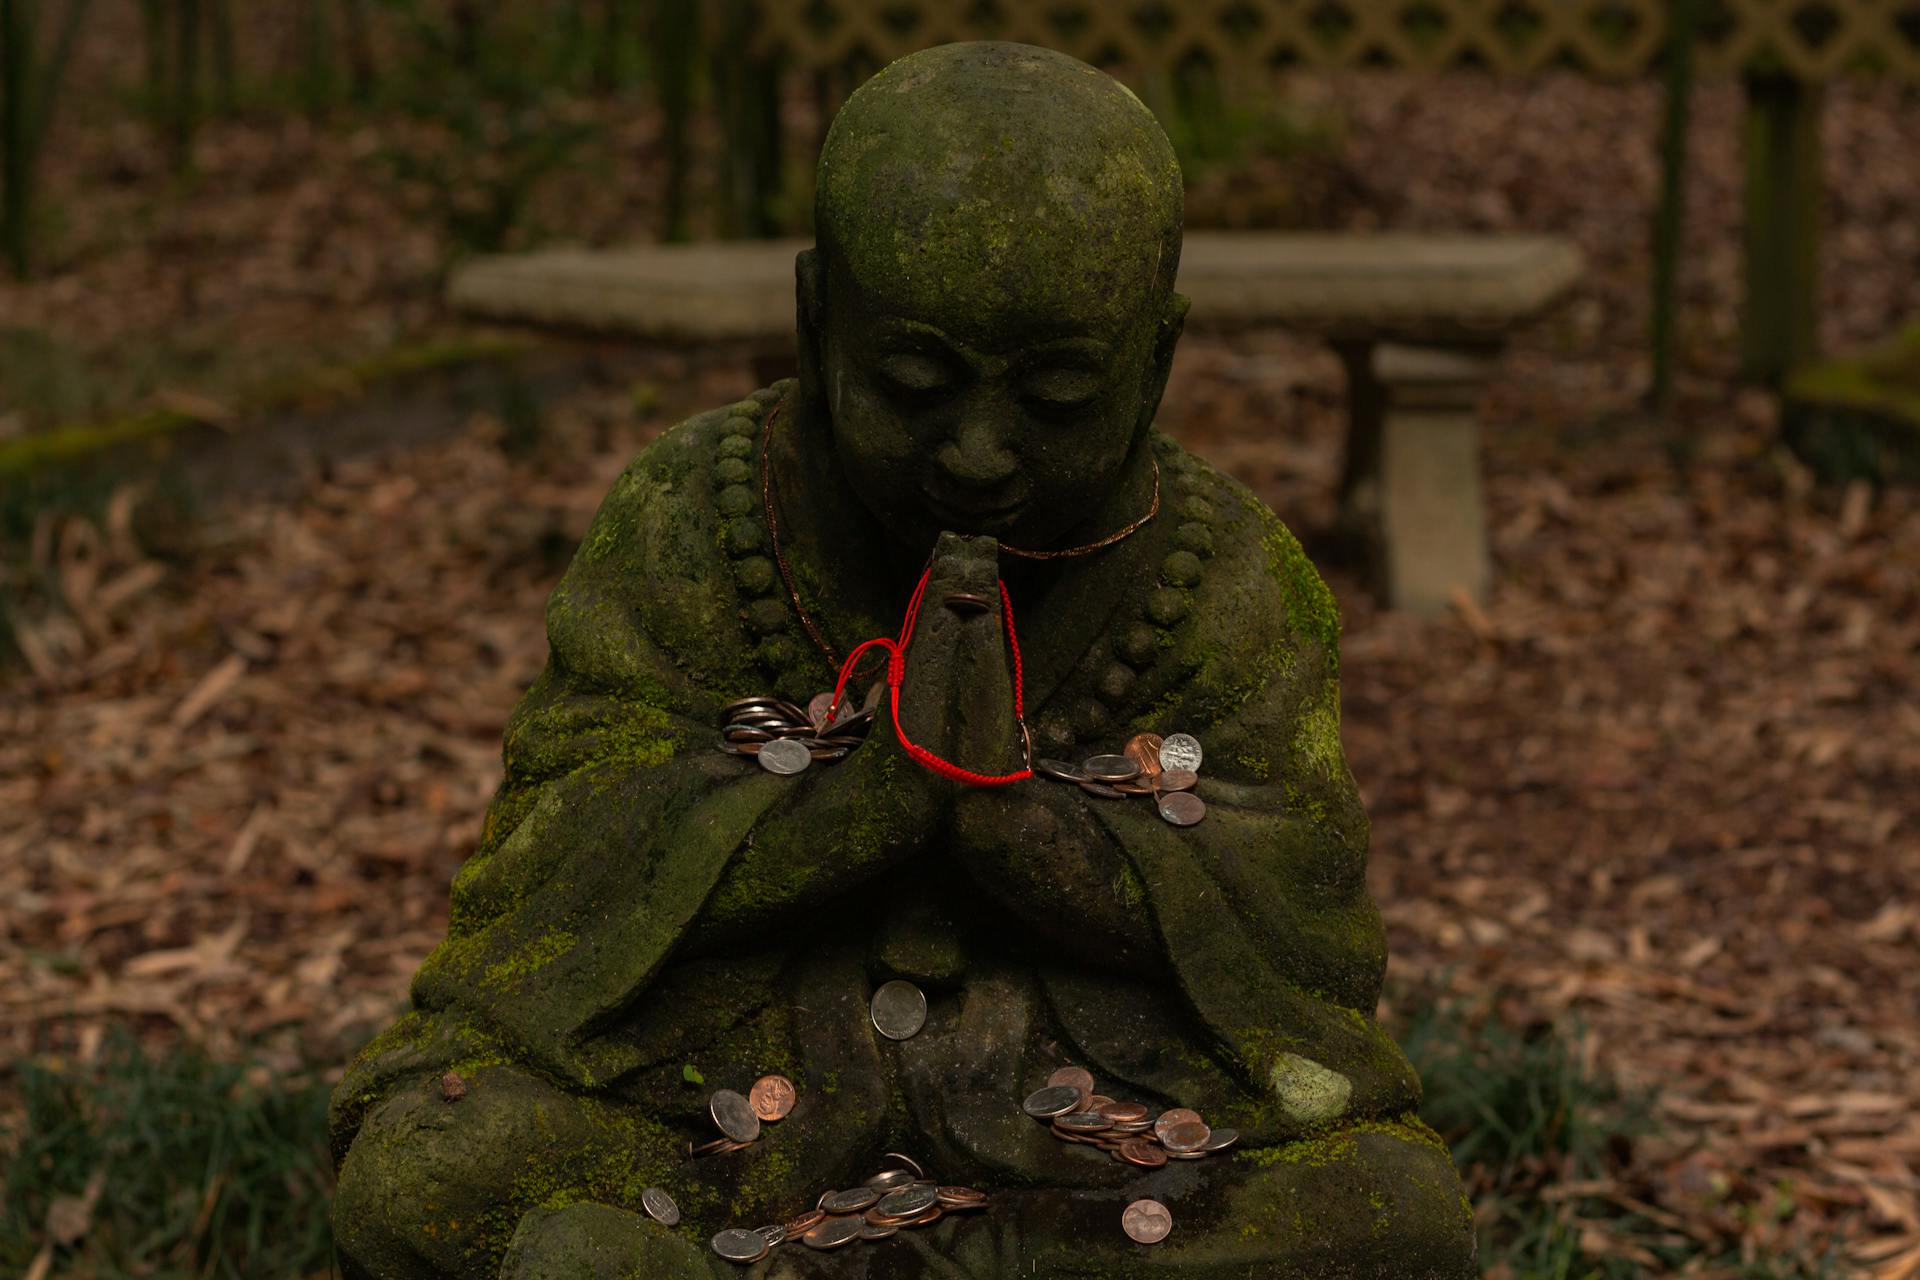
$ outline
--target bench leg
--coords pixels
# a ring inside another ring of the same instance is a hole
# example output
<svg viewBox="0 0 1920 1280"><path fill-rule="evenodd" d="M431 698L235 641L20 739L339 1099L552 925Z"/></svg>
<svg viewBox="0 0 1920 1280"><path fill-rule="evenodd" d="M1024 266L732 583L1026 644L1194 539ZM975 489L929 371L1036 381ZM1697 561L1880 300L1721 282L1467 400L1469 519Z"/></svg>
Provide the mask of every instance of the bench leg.
<svg viewBox="0 0 1920 1280"><path fill-rule="evenodd" d="M1476 601L1484 599L1490 581L1476 406L1492 366L1494 351L1388 345L1342 350L1348 366L1353 407L1343 502L1346 520L1366 541L1377 587L1387 607L1419 614L1445 612L1458 589Z"/></svg>

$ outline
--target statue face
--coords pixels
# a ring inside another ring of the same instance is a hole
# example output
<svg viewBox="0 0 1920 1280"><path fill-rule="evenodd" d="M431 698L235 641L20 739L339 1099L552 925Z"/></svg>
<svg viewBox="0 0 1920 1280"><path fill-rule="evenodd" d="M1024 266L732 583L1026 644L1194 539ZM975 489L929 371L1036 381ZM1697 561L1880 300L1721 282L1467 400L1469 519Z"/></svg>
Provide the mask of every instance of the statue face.
<svg viewBox="0 0 1920 1280"><path fill-rule="evenodd" d="M919 289L893 287L848 267L832 274L826 291L833 300L820 336L823 384L841 468L876 518L904 540L930 542L941 530L991 535L1007 543L1038 548L1053 544L1087 520L1112 487L1149 417L1165 371L1157 352L1161 313L1115 310L1109 301L1083 307L1069 294L1023 301L999 288L956 289L944 305L932 305ZM1153 280L1140 279L1131 297L1154 296Z"/></svg>

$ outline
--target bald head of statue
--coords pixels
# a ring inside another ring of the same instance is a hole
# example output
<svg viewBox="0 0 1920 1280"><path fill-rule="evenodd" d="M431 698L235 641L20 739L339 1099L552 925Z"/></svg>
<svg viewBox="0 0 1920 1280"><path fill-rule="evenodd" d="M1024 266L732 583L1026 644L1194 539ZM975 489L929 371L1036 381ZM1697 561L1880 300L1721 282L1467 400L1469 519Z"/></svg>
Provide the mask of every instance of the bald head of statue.
<svg viewBox="0 0 1920 1280"><path fill-rule="evenodd" d="M916 545L947 529L1039 549L1099 532L1123 486L1138 503L1145 463L1141 442L1157 408L1187 309L1173 289L1182 236L1182 175L1168 139L1152 113L1125 87L1095 68L1056 52L1008 42L941 45L896 61L856 91L836 116L819 160L815 247L799 262L802 384L827 417L842 472L887 531Z"/></svg>

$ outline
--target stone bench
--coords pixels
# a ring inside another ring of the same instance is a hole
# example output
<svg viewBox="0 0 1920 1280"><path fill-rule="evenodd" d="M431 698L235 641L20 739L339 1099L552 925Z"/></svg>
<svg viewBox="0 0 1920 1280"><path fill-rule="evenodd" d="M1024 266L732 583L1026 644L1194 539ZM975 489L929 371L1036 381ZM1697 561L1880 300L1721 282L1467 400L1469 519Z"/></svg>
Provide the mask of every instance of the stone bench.
<svg viewBox="0 0 1920 1280"><path fill-rule="evenodd" d="M1389 606L1423 613L1445 610L1457 590L1482 599L1489 581L1476 404L1508 333L1564 298L1583 268L1578 249L1558 238L1509 235L1195 233L1186 235L1177 287L1192 299L1191 328L1216 331L1276 327L1317 334L1331 343L1347 368L1351 409L1343 492L1345 516L1368 547L1377 586ZM810 242L796 240L639 247L616 250L565 249L475 260L455 272L448 287L451 304L465 313L498 321L630 337L659 344L745 343L772 369L792 362L794 257Z"/></svg>

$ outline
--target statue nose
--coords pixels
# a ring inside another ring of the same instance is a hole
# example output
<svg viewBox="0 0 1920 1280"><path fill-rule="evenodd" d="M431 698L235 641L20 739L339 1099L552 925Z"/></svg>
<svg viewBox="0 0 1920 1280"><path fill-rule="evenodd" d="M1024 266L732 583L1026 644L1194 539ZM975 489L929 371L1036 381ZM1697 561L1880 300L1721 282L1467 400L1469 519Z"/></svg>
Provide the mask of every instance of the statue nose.
<svg viewBox="0 0 1920 1280"><path fill-rule="evenodd" d="M962 425L955 438L942 445L936 454L936 460L942 471L955 481L972 488L986 488L997 485L1011 477L1018 466L1017 457L1000 443L996 432L985 423L971 422Z"/></svg>

